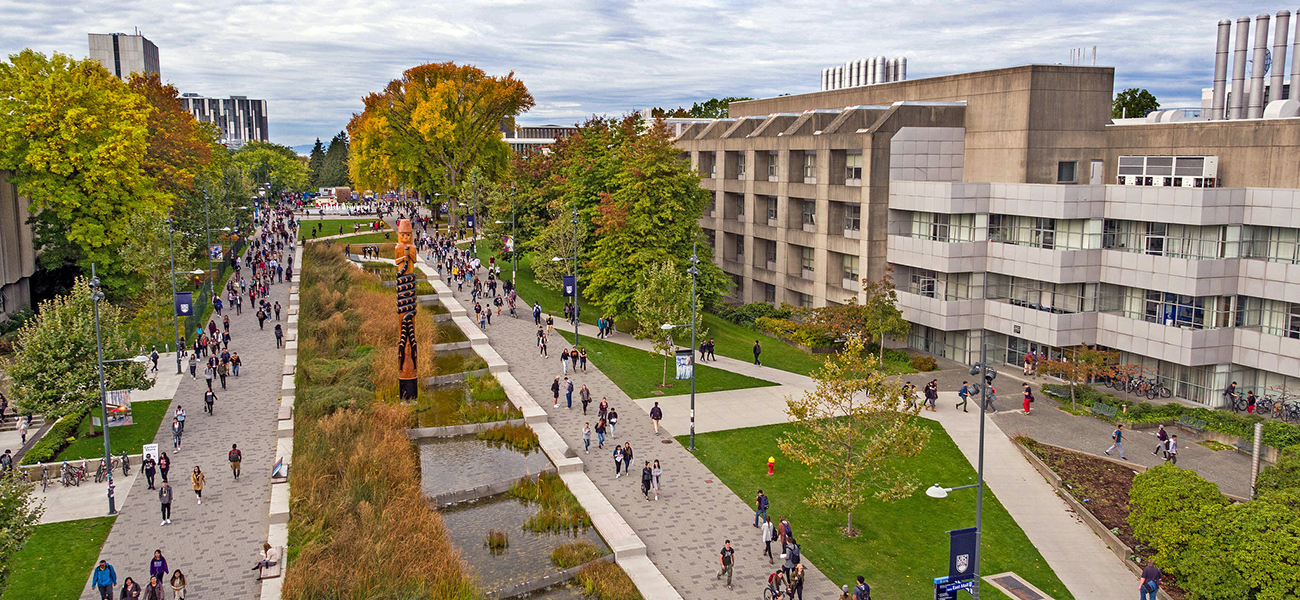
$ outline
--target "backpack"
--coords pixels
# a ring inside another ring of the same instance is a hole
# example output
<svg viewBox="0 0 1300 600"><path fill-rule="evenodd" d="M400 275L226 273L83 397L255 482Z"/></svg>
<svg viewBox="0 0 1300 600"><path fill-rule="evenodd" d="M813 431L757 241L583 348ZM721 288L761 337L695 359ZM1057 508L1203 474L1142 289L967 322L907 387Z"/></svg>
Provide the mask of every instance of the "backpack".
<svg viewBox="0 0 1300 600"><path fill-rule="evenodd" d="M790 557L792 564L796 565L800 564L801 553L800 552L800 548L798 544L793 544L793 542L790 546Z"/></svg>
<svg viewBox="0 0 1300 600"><path fill-rule="evenodd" d="M776 527L772 527L771 540L772 541L777 541L779 537L778 533L778 529Z"/></svg>
<svg viewBox="0 0 1300 600"><path fill-rule="evenodd" d="M237 449L232 449L228 454L228 458L230 462L238 462L242 460L242 452Z"/></svg>

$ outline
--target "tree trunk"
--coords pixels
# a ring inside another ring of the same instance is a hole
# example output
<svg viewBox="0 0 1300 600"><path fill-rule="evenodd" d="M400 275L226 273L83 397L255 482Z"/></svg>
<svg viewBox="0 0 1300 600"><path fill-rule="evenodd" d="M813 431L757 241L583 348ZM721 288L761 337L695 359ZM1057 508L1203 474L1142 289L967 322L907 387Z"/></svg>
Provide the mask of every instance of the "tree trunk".
<svg viewBox="0 0 1300 600"><path fill-rule="evenodd" d="M667 359L667 355L665 355L664 360L663 379L662 377L661 387L666 387L666 377Z"/></svg>

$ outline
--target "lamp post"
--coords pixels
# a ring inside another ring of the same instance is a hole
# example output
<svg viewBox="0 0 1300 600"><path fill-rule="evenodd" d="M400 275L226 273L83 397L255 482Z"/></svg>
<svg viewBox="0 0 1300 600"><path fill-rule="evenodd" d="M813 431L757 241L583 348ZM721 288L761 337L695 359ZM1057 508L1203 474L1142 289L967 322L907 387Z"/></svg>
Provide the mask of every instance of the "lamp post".
<svg viewBox="0 0 1300 600"><path fill-rule="evenodd" d="M689 450L695 451L695 395L696 391L695 368L695 354L697 341L696 336L697 331L696 300L696 283L697 277L700 272L697 266L699 262L695 243L693 243L693 250L688 271L692 279L691 304L691 344L690 348L692 358L690 404L690 441ZM686 326L664 323L660 328L667 331L677 327Z"/></svg>
<svg viewBox="0 0 1300 600"><path fill-rule="evenodd" d="M98 306L100 301L104 298L100 282L96 274L96 265L92 263L92 277L90 281L91 293L95 323L97 354L97 368L100 393L101 415L101 425L103 430L104 446L104 463L107 467L107 479L108 515L117 515L113 490L110 436L108 426L108 415L106 401L106 384L104 370L104 363L130 362L143 363L149 360L148 356L140 355L127 359L106 360L103 358L102 343Z"/></svg>
<svg viewBox="0 0 1300 600"><path fill-rule="evenodd" d="M516 227L517 222L514 204L514 196L515 190L512 184L511 197L511 203L512 219L510 223L512 226L512 233L511 237L512 245L511 253L512 257L512 277L511 282L513 286L516 282L517 274L517 250ZM505 224L505 222L496 219L495 224Z"/></svg>
<svg viewBox="0 0 1300 600"><path fill-rule="evenodd" d="M173 294L173 304L175 303L176 296L175 275L174 242L174 219L169 217L166 222L168 226L169 240L170 269L171 273L170 281ZM180 347L179 324L175 309L175 305L173 305L173 314L172 318L174 326L174 339L176 354L176 366L178 375L182 375L182 368Z"/></svg>
<svg viewBox="0 0 1300 600"><path fill-rule="evenodd" d="M573 208L572 213L571 221L574 227L574 241L573 258L552 257L553 262L568 260L573 260L573 277L574 281L573 298L574 298L573 305L574 347L578 345L579 336L578 329L579 298L578 269L578 210Z"/></svg>

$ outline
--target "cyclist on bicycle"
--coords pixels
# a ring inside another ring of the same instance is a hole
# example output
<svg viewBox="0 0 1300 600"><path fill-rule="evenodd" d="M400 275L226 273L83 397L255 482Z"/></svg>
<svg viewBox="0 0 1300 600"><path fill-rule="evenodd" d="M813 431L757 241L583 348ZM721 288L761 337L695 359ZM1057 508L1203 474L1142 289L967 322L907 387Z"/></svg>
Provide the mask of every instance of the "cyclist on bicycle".
<svg viewBox="0 0 1300 600"><path fill-rule="evenodd" d="M782 597L782 588L786 583L785 576L783 572L779 570L770 574L768 578L768 590L770 593L770 597L774 599Z"/></svg>

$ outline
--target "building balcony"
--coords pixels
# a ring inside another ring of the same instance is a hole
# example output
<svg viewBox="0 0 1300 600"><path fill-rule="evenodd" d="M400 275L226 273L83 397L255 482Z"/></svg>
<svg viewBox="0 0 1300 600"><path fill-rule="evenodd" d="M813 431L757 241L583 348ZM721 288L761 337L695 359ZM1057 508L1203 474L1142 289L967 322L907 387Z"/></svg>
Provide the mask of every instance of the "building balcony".
<svg viewBox="0 0 1300 600"><path fill-rule="evenodd" d="M1096 343L1112 348L1188 366L1199 366L1231 363L1234 358L1234 344L1238 328L1194 329L1166 325L1127 317L1119 313L1097 313Z"/></svg>
<svg viewBox="0 0 1300 600"><path fill-rule="evenodd" d="M1096 343L1095 336L1098 313L1093 312L1079 313L1063 313L1001 300L992 300L984 303L986 314L984 328L1005 334L1056 347L1066 347Z"/></svg>
<svg viewBox="0 0 1300 600"><path fill-rule="evenodd" d="M1234 328L1234 349L1232 363L1252 368L1294 376L1296 373L1300 373L1300 339L1296 339L1262 332L1258 327Z"/></svg>
<svg viewBox="0 0 1300 600"><path fill-rule="evenodd" d="M1080 283L1095 282L1099 280L1101 268L1100 250L1060 250L998 242L987 242L987 269L995 273L1056 283Z"/></svg>
<svg viewBox="0 0 1300 600"><path fill-rule="evenodd" d="M1239 275L1242 259L1210 259L1202 260L1153 255L1114 249L1101 250L1101 268L1099 281L1111 284L1195 296L1235 295L1239 293ZM1274 280L1284 289L1286 281L1296 281L1293 292L1300 293L1300 279L1283 279ZM1300 268L1296 268L1293 275L1300 278ZM1279 269L1277 275L1286 270Z"/></svg>
<svg viewBox="0 0 1300 600"><path fill-rule="evenodd" d="M1168 222L1193 225L1213 225L1245 222L1248 212L1258 212L1260 217L1272 217L1271 211L1250 211L1247 206L1254 196L1247 188L1191 188L1106 185L1105 190L1105 218L1152 222ZM1273 225L1270 221L1250 224Z"/></svg>
<svg viewBox="0 0 1300 600"><path fill-rule="evenodd" d="M887 240L887 258L888 262L949 273L964 272L982 272L985 266L987 242L950 243L896 235L888 235Z"/></svg>
<svg viewBox="0 0 1300 600"><path fill-rule="evenodd" d="M898 306L904 318L910 322L945 331L961 331L981 328L983 324L983 300L948 300L924 296L903 290L897 290Z"/></svg>

